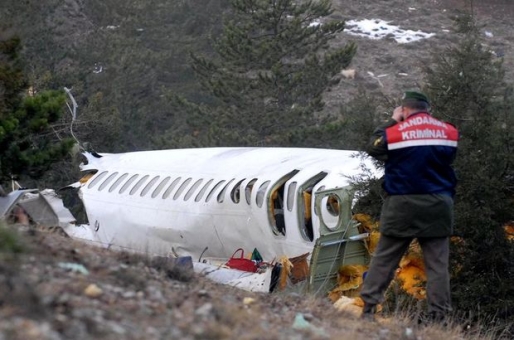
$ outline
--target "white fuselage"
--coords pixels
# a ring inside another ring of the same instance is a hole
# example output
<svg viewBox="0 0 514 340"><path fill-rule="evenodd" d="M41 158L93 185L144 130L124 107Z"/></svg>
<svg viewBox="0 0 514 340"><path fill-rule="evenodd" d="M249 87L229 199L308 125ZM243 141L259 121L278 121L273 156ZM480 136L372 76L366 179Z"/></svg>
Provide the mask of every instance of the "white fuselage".
<svg viewBox="0 0 514 340"><path fill-rule="evenodd" d="M82 185L80 191L86 210L94 241L118 247L154 254L166 255L173 251L180 255L190 255L196 260L206 248L205 257L230 257L238 247L250 252L256 247L266 261L270 261L282 255L292 257L311 252L315 241L319 236L319 217L314 212L314 195L319 189L341 188L349 185L349 178L362 172L362 160L355 151L289 148L204 148L138 152L118 154L103 154L101 158L86 155L89 162L82 167L82 171L96 171L95 175ZM337 218L337 213L330 209L329 204L323 204L321 208L324 219Z"/></svg>

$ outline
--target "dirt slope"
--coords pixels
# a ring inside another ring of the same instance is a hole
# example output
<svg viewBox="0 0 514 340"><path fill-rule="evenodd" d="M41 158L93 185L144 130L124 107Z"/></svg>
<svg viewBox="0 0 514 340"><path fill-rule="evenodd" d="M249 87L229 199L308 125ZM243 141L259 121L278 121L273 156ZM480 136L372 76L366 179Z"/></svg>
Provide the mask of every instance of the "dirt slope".
<svg viewBox="0 0 514 340"><path fill-rule="evenodd" d="M460 339L462 335L457 329L444 331L438 327L418 328L412 326L412 322L399 320L382 320L377 324L362 322L352 315L339 312L326 299L301 296L297 293L255 294L213 283L203 278L172 270L161 262L151 261L143 256L131 255L88 246L55 233L25 230L19 235L26 251L15 258L0 252L0 339L235 339L393 339L414 339L418 336L427 339ZM308 329L294 328L294 319L300 313L309 324ZM253 298L254 302L248 303L244 298Z"/></svg>

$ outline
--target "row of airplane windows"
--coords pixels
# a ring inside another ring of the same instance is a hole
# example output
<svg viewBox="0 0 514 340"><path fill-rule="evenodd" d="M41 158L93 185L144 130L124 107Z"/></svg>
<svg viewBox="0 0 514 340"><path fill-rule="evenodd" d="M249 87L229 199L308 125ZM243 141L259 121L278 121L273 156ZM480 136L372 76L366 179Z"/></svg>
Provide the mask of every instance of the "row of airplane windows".
<svg viewBox="0 0 514 340"><path fill-rule="evenodd" d="M155 176L149 181L150 175L139 176L139 174L135 174L129 177L129 173L123 173L120 177L118 171L108 175L108 171L103 171L88 184L88 189L92 189L100 183L97 190L102 191L111 184L108 190L109 193L114 192L119 187L118 193L122 194L129 190L129 195L134 195L146 183L139 195L142 197L146 196L152 189L151 198L155 198L163 192L162 199L166 199L171 196L174 189L179 186L172 197L177 200L193 180L191 177L187 178L178 186L183 177L176 178L172 181L170 176L165 177L159 182L161 176ZM209 202L217 190L223 185L224 186L217 196L217 201L221 204L224 200L225 194L230 185L236 180L232 179L229 181L221 180L216 183L209 192L204 201ZM264 200L265 193L271 181L266 181L259 186L256 198L256 203L258 207L262 207ZM235 184L230 193L231 200L235 203L240 203L241 185L245 179L242 179ZM246 203L251 205L251 193L258 178L254 178L247 183L244 189ZM203 183L205 179L197 179L184 196L184 201L189 200ZM195 202L200 202L214 181L215 180L209 179L198 192L195 198ZM292 209L293 195L287 199L289 211ZM295 188L289 192L294 193L296 186L296 182L290 184ZM155 186L158 181L159 185ZM166 190L163 189L167 186Z"/></svg>

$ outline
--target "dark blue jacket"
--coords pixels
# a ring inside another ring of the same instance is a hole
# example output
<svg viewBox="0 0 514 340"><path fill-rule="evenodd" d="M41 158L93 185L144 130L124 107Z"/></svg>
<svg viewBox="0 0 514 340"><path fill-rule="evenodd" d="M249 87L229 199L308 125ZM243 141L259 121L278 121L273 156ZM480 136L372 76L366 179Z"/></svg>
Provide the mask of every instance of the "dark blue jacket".
<svg viewBox="0 0 514 340"><path fill-rule="evenodd" d="M451 165L456 156L458 137L458 131L454 126L436 119L426 112L421 112L410 115L406 120L399 123L392 119L382 126L376 129L373 135L367 152L374 158L385 161L385 180L383 185L386 192L390 195L443 194L453 196L455 192L456 177Z"/></svg>

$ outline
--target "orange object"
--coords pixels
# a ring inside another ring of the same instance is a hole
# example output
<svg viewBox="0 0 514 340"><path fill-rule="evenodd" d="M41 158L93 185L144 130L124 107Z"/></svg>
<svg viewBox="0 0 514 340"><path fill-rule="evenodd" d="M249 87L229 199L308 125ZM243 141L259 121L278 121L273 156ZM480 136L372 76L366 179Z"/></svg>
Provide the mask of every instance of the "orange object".
<svg viewBox="0 0 514 340"><path fill-rule="evenodd" d="M293 266L291 262L286 256L282 256L278 261L282 265L282 269L280 273L279 282L279 289L282 290L286 288L288 278L292 270Z"/></svg>
<svg viewBox="0 0 514 340"><path fill-rule="evenodd" d="M504 230L506 235L507 240L512 241L514 241L514 221L512 221L510 222L504 226Z"/></svg>
<svg viewBox="0 0 514 340"><path fill-rule="evenodd" d="M291 282L294 284L303 281L308 277L309 273L309 265L307 261L307 258L310 253L305 253L305 254L289 259L289 260L292 265L290 276Z"/></svg>
<svg viewBox="0 0 514 340"><path fill-rule="evenodd" d="M337 301L341 296L345 296L349 297L353 296L357 296L359 292L363 282L363 273L367 270L367 266L361 265L347 265L341 267L338 272L337 286L333 290L329 292L329 299L333 302Z"/></svg>

